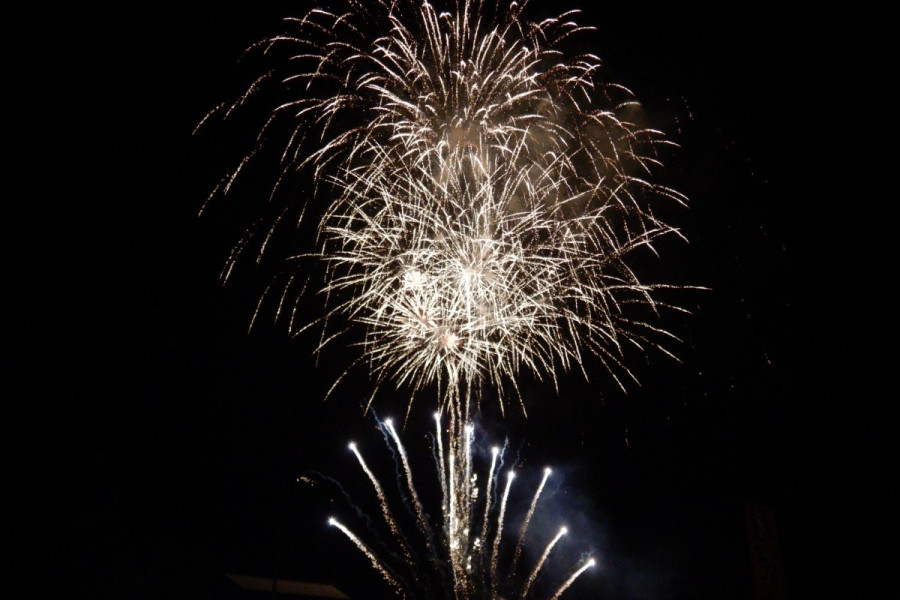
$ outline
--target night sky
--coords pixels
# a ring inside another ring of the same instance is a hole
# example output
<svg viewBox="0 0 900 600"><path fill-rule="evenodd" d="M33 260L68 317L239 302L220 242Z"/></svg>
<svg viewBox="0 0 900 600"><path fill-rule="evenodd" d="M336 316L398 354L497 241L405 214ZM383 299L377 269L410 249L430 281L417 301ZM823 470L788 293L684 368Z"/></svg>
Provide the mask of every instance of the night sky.
<svg viewBox="0 0 900 600"><path fill-rule="evenodd" d="M367 513L378 512L346 442L356 438L374 465L390 460L370 417L362 416L367 381L353 377L328 403L321 400L340 368L341 351L316 366L311 337L291 338L268 319L247 331L266 272L246 267L224 288L217 278L247 214L220 205L197 217L207 194L247 147L216 125L191 135L202 116L249 81L235 63L245 46L280 29L280 18L305 13L307 2L243 2L130 5L121 12L75 7L39 19L35 48L21 48L24 139L15 146L35 173L20 193L29 215L12 223L15 286L9 318L23 342L9 349L14 373L7 402L22 407L13 461L25 475L11 492L24 511L25 543L19 557L32 598L63 590L69 598L212 598L229 572L333 583L354 598L382 598L387 589L347 540L324 522L330 511L353 518L325 485L310 487L297 479L318 471L344 482ZM589 383L578 374L561 374L558 394L549 383L524 382L527 421L513 404L503 420L488 406L482 424L495 440L508 434L525 468L556 467L553 509L580 527L572 551L591 549L604 565L573 586L569 598L749 599L752 579L744 503L768 506L775 514L788 599L874 597L892 566L881 547L894 541L886 519L896 467L887 389L892 342L887 291L897 275L886 259L889 196L869 191L874 162L866 136L879 125L853 78L857 62L829 27L758 4L708 13L636 2L586 9L578 22L598 27L582 42L604 61L613 79L634 90L651 122L660 123L680 148L667 162L664 178L690 198L690 208L672 215L691 243L664 244L660 260L646 263L648 277L710 288L681 295L691 316L666 315L665 325L685 340L673 348L682 363L652 353L630 364L641 383L622 391L592 362ZM405 438L412 454L425 448L434 402L422 395L413 407ZM378 416L403 417L407 396L385 392L374 405ZM545 2L553 13L579 5Z"/></svg>

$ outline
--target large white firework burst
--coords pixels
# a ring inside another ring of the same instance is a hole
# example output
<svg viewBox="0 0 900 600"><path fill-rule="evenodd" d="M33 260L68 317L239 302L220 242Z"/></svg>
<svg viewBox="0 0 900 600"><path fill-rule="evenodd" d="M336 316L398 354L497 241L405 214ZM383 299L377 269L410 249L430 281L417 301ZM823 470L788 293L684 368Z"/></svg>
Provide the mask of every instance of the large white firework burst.
<svg viewBox="0 0 900 600"><path fill-rule="evenodd" d="M268 253L273 239L294 236L308 206L286 183L298 175L309 174L319 234L316 248L283 256L286 269L262 297L278 299L276 314L296 333L315 323L323 326L320 350L343 335L361 331L357 364L367 365L379 389L385 382L414 391L436 385L442 406L458 425L469 420L470 403L487 386L498 391L501 407L523 372L555 381L557 369L583 368L586 356L598 357L617 381L632 376L623 359L626 346L657 347L670 335L654 322L660 307L676 308L657 300L658 285L644 285L627 262L632 253L678 231L655 216L656 203L685 203L682 194L652 181L660 163L658 150L669 143L661 132L632 123L624 117L635 102L627 89L602 79L600 59L590 54L567 55L568 38L587 29L573 22L571 13L533 23L523 17L524 4L464 0L441 9L411 0L343 1L285 21L288 31L253 46L274 64L237 102L220 108L227 117L263 89L277 98L258 136L259 143L216 190L227 194L250 160L275 143L282 160L269 197L281 209L257 238L260 258ZM309 283L310 256L325 265L324 279L318 287L328 298L325 318L305 320L294 308ZM238 244L225 274L249 245L247 237Z"/></svg>

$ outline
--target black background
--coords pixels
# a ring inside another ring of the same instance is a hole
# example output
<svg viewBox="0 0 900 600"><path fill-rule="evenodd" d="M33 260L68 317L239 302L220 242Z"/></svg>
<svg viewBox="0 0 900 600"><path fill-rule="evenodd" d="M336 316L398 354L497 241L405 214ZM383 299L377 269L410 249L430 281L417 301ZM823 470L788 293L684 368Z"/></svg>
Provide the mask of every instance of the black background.
<svg viewBox="0 0 900 600"><path fill-rule="evenodd" d="M304 2L207 2L104 9L71 8L34 17L8 76L21 107L9 113L22 133L10 150L29 167L27 180L9 191L11 205L26 207L22 217L10 218L10 262L17 284L8 292L11 328L22 339L9 347L16 464L25 475L10 492L24 512L25 543L15 559L29 569L23 581L31 596L58 591L69 597L213 597L228 572L332 582L355 598L375 598L386 591L361 556L325 520L329 506L297 478L316 469L351 483L363 477L345 446L348 439L366 440L374 464L382 443L360 408L368 390L353 380L326 404L321 401L339 366L314 364L310 339L293 340L267 321L247 332L263 276L248 269L223 288L217 278L242 223L222 207L196 216L212 187L246 148L216 125L191 134L205 113L246 84L235 64L245 46L280 29L280 17L305 13ZM595 367L589 381L563 374L558 395L548 383L526 385L527 421L514 405L506 418L483 423L492 436L512 435L528 468L552 463L562 473L558 498L583 526L572 546L592 550L604 566L572 587L571 598L749 598L751 582L743 503L759 502L775 510L788 598L873 597L890 566L882 545L892 542L886 517L895 466L887 382L892 345L887 293L896 276L886 258L890 221L881 205L892 201L867 186L878 177L870 134L880 128L842 36L855 25L759 5L705 11L632 3L586 9L578 21L598 27L584 41L680 145L665 175L690 198L690 209L675 216L691 244L667 246L652 275L711 288L687 296L693 315L675 318L670 327L686 341L676 349L681 365L656 354L633 367L641 383L621 392ZM422 397L413 408L406 436L410 448L422 448L432 409ZM385 395L375 404L379 415L403 417L406 397ZM363 484L359 503L377 514ZM535 14L571 8L533 4Z"/></svg>

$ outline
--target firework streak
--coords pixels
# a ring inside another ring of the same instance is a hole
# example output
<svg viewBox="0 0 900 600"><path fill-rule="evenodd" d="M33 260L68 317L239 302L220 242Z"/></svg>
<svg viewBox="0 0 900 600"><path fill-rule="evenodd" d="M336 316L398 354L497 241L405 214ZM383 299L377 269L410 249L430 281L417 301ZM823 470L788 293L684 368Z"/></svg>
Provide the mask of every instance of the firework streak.
<svg viewBox="0 0 900 600"><path fill-rule="evenodd" d="M516 565L524 561L522 551L533 539L528 530L550 472L546 468L540 484L534 492L527 515L519 532L518 541L503 551L503 533L508 503L515 479L514 472L508 469L498 510L493 510L492 491L497 489L498 463L504 462L501 448L493 448L484 494L479 487L480 463L473 457L474 427L466 426L468 448L458 456L452 453L445 460L435 455L438 472L437 482L448 482L439 486L440 509L433 512L439 516L432 521L416 487L405 447L392 422L387 420L378 424L395 458L399 455L401 461L396 464L398 495L389 497L362 457L357 445L350 446L374 489L389 537L385 542L374 531L372 536L381 547L366 543L335 517L329 518L329 524L341 530L356 547L360 549L393 590L402 598L446 598L454 600L488 600L498 598L559 598L583 572L596 563L589 555L559 584L552 588L553 574L542 572L553 549L568 532L565 526L547 543L525 578L515 574ZM535 595L535 584L543 573L544 587L550 585L552 596ZM437 419L435 443L449 433ZM410 524L410 530L401 531L400 522ZM508 570L500 567L510 563Z"/></svg>

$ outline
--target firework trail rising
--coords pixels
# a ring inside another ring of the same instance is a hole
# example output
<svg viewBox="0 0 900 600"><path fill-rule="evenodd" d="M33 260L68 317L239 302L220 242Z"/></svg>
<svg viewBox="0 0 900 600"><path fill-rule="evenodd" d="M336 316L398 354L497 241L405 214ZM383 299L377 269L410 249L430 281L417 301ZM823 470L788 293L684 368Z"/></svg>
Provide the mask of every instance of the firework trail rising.
<svg viewBox="0 0 900 600"><path fill-rule="evenodd" d="M565 581L549 600L557 600L562 595L565 590L569 588L576 579L586 570L593 567L596 563L595 559L590 558Z"/></svg>
<svg viewBox="0 0 900 600"><path fill-rule="evenodd" d="M393 558L387 561L381 559L377 550L363 541L349 528L333 516L328 523L338 528L368 559L374 568L402 598L433 598L434 590L440 590L443 597L459 600L487 600L502 597L541 597L532 593L553 549L567 533L565 526L547 543L525 580L512 572L501 574L501 563L519 559L524 545L528 545L525 534L527 523L533 516L542 490L550 473L548 469L533 496L526 520L514 551L511 546L503 551L503 533L508 503L516 475L508 469L498 512L492 509L490 489L496 489L497 465L502 464L503 456L499 449L492 449L487 479L487 491L483 496L477 483L482 464L474 452L464 452L456 462L452 455L447 462L435 461L436 469L445 471L444 478L448 483L457 482L445 492L438 488L436 498L442 499L433 523L414 483L413 473L408 462L403 462L404 475L397 477L398 498L387 495L378 478L364 461L358 446L350 446L375 492L393 541L380 543L384 554ZM551 598L559 598L583 572L595 563L591 557L556 587ZM384 438L403 457L407 451L393 424L386 420L378 425L390 435ZM407 554L415 537L423 544L425 560L410 561ZM438 421L434 441L449 434ZM400 532L398 523L409 523L414 530ZM474 428L468 425L469 439L474 443ZM483 515L484 525L479 529L473 525ZM544 588L553 576L545 574ZM393 510L401 505L405 513ZM461 482L466 478L470 481L468 485Z"/></svg>
<svg viewBox="0 0 900 600"><path fill-rule="evenodd" d="M389 508L385 494L377 478L372 472L364 460L355 443L351 442L348 446L350 450L354 453L360 465L372 484L378 498L385 520L394 536L399 541L403 553L411 565L414 561L406 541L398 525Z"/></svg>
<svg viewBox="0 0 900 600"><path fill-rule="evenodd" d="M268 104L256 145L222 181L211 196L234 194L243 173L274 154L279 167L264 198L272 213L238 242L222 274L226 280L243 254L275 258L284 268L262 295L254 320L269 309L295 333L321 325L319 351L347 335L361 352L348 368L366 367L374 380L372 398L387 383L415 392L435 387L458 442L484 387L495 389L502 410L511 394L521 401L517 383L523 373L555 382L558 370L582 370L586 356L595 356L622 387L632 375L623 360L627 348L663 350L672 336L655 323L661 308L681 309L659 298L669 286L642 283L630 265L631 257L680 232L657 217L656 207L687 202L679 192L653 182L668 142L662 133L627 120L635 102L629 90L603 79L600 59L590 54L567 55L568 39L590 29L575 24L573 12L533 23L524 17L525 2L505 5L469 0L448 4L445 10L410 0L338 1L285 21L285 32L253 45L247 55L260 56L268 69L234 102L213 113L230 120L246 105ZM321 285L312 285L325 297L326 315L307 319L300 302L316 264L322 268ZM306 248L297 230L308 221L312 213L317 243Z"/></svg>
<svg viewBox="0 0 900 600"><path fill-rule="evenodd" d="M491 554L490 563L491 567L490 571L491 579L491 595L495 597L498 583L497 578L497 569L499 549L508 497L515 476L515 472L511 470L507 474L507 482L500 505L500 511L497 523L497 530L495 536Z"/></svg>
<svg viewBox="0 0 900 600"><path fill-rule="evenodd" d="M531 503L520 531L519 538L515 551L512 565L510 569L510 577L514 576L517 565L520 558L522 550L524 546L525 535L536 508L538 501L546 483L552 471L548 466L544 471L544 475Z"/></svg>
<svg viewBox="0 0 900 600"><path fill-rule="evenodd" d="M527 596L538 575L556 543L568 532L567 527L561 527L557 534L546 547L533 569L522 589L520 599L524 600Z"/></svg>
<svg viewBox="0 0 900 600"><path fill-rule="evenodd" d="M344 525L332 517L328 521L329 525L336 527L345 534L370 561L372 565L384 578L393 589L400 591L402 587L382 563L374 552Z"/></svg>

